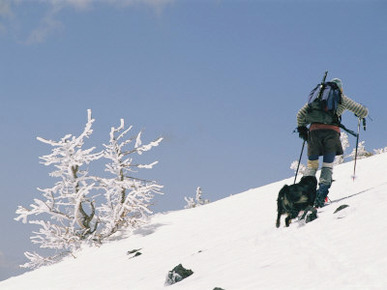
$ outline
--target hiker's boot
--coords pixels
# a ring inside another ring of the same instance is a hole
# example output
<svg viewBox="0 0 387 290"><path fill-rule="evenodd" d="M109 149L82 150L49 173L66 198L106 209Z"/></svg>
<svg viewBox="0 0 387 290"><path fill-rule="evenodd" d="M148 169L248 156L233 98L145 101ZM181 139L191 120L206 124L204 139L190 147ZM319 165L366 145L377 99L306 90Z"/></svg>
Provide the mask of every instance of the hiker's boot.
<svg viewBox="0 0 387 290"><path fill-rule="evenodd" d="M315 207L320 208L324 206L325 205L325 201L329 192L330 185L325 184L321 184L320 183L319 188L316 193L316 198L314 204Z"/></svg>

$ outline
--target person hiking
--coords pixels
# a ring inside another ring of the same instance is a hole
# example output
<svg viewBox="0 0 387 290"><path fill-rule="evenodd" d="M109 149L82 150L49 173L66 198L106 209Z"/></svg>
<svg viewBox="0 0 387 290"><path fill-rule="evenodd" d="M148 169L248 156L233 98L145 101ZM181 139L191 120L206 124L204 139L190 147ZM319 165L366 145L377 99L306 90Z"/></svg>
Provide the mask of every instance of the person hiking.
<svg viewBox="0 0 387 290"><path fill-rule="evenodd" d="M341 100L338 104L336 112L337 117L336 120L329 123L310 122L307 117L310 110L310 107L308 103L303 106L297 113L297 130L299 134L299 137L308 142L307 153L308 157L307 166L303 176L315 176L319 166L319 156L323 156L323 160L320 177L319 178L319 187L316 194L315 207L323 207L330 188L332 183L333 163L336 155L343 155L343 150L340 139L340 116L347 110L351 111L359 118L365 118L368 114L368 109L364 106L356 102L343 94L343 82L338 78L334 78L329 82L335 83L341 92ZM310 125L308 130L307 125Z"/></svg>

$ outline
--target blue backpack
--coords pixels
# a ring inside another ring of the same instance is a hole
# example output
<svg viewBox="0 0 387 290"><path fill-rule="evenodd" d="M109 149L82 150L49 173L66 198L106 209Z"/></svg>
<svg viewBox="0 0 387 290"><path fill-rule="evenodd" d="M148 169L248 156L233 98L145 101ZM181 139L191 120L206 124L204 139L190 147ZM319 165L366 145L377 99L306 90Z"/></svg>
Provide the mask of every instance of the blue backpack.
<svg viewBox="0 0 387 290"><path fill-rule="evenodd" d="M310 93L308 97L308 110L306 118L308 123L316 123L327 124L340 125L340 118L337 114L337 110L338 106L342 101L342 93L340 89L335 82L324 82L316 86Z"/></svg>

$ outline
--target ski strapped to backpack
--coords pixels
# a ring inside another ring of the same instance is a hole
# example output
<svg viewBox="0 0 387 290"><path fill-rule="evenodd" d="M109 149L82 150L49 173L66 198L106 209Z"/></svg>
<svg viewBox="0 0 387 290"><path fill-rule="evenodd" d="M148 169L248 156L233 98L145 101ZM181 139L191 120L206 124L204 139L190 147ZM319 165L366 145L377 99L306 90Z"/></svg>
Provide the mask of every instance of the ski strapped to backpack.
<svg viewBox="0 0 387 290"><path fill-rule="evenodd" d="M338 107L342 102L342 91L335 82L325 82L327 75L328 71L326 71L323 78L322 82L315 87L310 93L308 97L308 109L306 119L308 123L318 123L325 124L334 125L338 126L353 136L357 137L357 133L351 130L346 128L341 122L341 117L338 116L337 111Z"/></svg>

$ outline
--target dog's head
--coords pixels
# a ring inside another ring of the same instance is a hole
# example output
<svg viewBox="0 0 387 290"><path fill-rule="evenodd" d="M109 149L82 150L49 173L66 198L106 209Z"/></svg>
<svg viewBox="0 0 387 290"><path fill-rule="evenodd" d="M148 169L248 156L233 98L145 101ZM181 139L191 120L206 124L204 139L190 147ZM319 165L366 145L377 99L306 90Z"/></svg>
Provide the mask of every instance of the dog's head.
<svg viewBox="0 0 387 290"><path fill-rule="evenodd" d="M305 176L301 178L300 182L292 185L288 186L289 189L288 189L286 197L293 203L299 204L314 201L316 193L317 181L316 177L314 176Z"/></svg>
<svg viewBox="0 0 387 290"><path fill-rule="evenodd" d="M305 185L308 189L312 190L316 190L317 184L317 180L315 176L303 176L298 184L301 185Z"/></svg>

